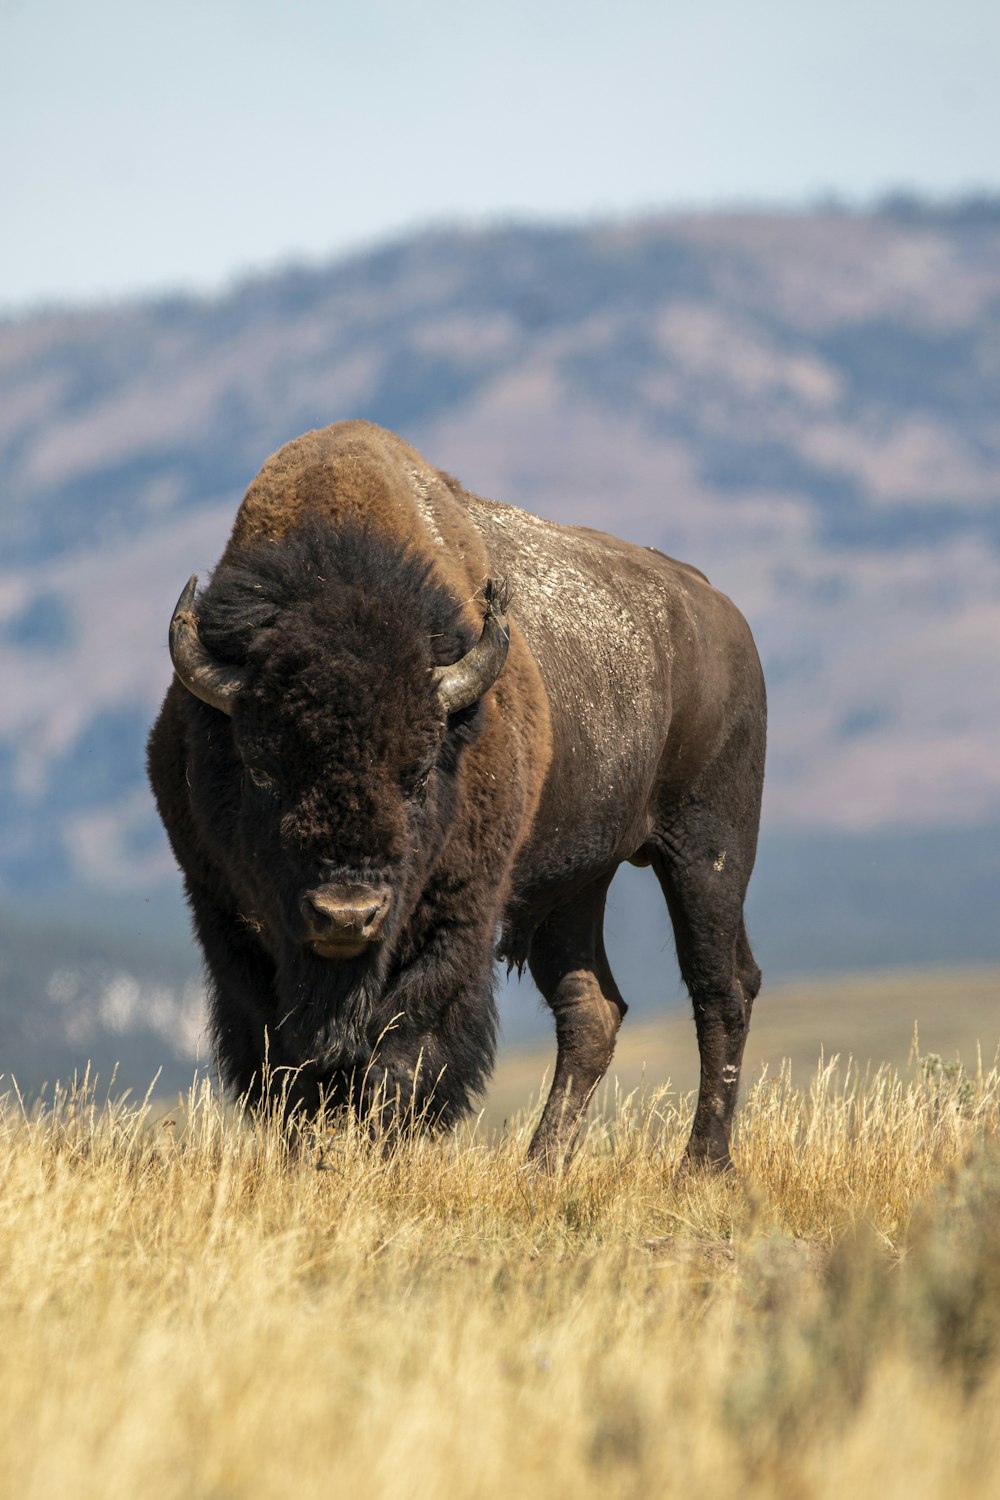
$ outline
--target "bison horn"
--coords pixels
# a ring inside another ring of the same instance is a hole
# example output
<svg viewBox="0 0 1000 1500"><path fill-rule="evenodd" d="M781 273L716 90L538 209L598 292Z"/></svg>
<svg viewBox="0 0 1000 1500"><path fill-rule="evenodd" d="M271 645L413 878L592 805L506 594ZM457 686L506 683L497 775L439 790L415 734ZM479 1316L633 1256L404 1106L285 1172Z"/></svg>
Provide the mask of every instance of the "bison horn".
<svg viewBox="0 0 1000 1500"><path fill-rule="evenodd" d="M499 677L506 659L510 639L506 610L509 602L507 582L488 579L484 589L486 607L482 635L476 645L455 664L434 669L434 679L440 700L447 714L454 714L478 701Z"/></svg>
<svg viewBox="0 0 1000 1500"><path fill-rule="evenodd" d="M181 594L171 620L169 634L170 655L177 677L194 696L227 715L231 715L235 698L243 685L244 677L240 670L213 658L200 639L197 620L193 607L198 575L193 575Z"/></svg>

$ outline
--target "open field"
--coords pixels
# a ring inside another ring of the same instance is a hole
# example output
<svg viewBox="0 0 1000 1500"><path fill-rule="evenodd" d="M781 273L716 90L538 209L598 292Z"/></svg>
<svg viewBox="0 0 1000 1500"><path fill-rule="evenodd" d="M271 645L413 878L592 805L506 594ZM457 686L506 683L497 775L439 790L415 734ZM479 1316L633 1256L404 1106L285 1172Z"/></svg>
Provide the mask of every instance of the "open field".
<svg viewBox="0 0 1000 1500"><path fill-rule="evenodd" d="M617 1099L612 1118L595 1123L568 1174L552 1181L524 1170L525 1117L498 1140L471 1126L452 1140L406 1141L378 1154L352 1125L332 1120L294 1142L272 1123L243 1120L204 1091L165 1117L78 1093L32 1114L9 1092L0 1112L0 1480L3 1494L107 1499L349 1495L425 1497L637 1496L933 1497L994 1497L1000 1448L1000 1074L917 1058L906 1071L773 1074L752 1088L740 1114L736 1175L724 1180L676 1174L692 1101L661 1092Z"/></svg>
<svg viewBox="0 0 1000 1500"><path fill-rule="evenodd" d="M938 1053L947 1063L958 1059L974 1073L980 1051L988 1067L1000 1046L1000 968L972 967L965 969L897 970L771 985L766 982L755 1007L743 1068L744 1089L761 1077L764 1067L773 1078L787 1059L794 1083L805 1085L822 1058L852 1058L859 1067L887 1063L901 1071L908 1063L917 1033L922 1054ZM690 1006L686 1001L655 1019L628 1013L621 1029L611 1072L612 1086L603 1090L597 1104L613 1099L614 1079L625 1093L637 1087L669 1087L680 1095L698 1086L698 1053ZM495 1127L521 1109L536 1091L546 1070L550 1078L555 1056L554 1032L551 1042L539 1047L508 1050L502 1056L486 1101L485 1122Z"/></svg>

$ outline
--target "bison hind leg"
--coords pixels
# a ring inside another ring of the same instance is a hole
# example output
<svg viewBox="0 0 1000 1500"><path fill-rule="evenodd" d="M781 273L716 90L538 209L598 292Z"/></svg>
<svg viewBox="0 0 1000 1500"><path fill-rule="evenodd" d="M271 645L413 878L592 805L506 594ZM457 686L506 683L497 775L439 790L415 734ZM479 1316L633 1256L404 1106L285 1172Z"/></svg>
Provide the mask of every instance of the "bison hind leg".
<svg viewBox="0 0 1000 1500"><path fill-rule="evenodd" d="M762 978L748 942L743 915L744 901L755 859L762 790L764 753L763 703L749 707L687 795L663 794L649 842L654 851L652 865L664 892L673 926L680 969L693 1004L700 1058L699 1095L686 1155L689 1162L722 1169L731 1166L730 1138L745 1043L753 1004Z"/></svg>
<svg viewBox="0 0 1000 1500"><path fill-rule="evenodd" d="M696 853L678 854L674 844L670 854L660 854L652 861L666 898L674 930L681 974L692 1001L700 1058L699 1097L685 1157L690 1163L720 1169L731 1167L730 1139L744 1050L753 1002L761 985L761 973L750 948L742 913L747 874L734 867L728 879L711 842Z"/></svg>
<svg viewBox="0 0 1000 1500"><path fill-rule="evenodd" d="M533 934L528 960L531 973L556 1018L557 1058L553 1081L543 1113L529 1148L529 1159L555 1171L571 1157L586 1109L610 1062L619 1026L627 1008L610 971L603 939L603 919L610 874L577 896L573 903L550 914Z"/></svg>

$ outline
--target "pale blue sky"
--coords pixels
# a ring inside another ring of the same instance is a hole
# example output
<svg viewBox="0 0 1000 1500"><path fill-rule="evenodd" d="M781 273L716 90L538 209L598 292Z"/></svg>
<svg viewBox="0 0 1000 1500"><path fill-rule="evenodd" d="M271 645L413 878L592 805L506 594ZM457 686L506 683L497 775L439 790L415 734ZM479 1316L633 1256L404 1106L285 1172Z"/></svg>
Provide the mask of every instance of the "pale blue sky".
<svg viewBox="0 0 1000 1500"><path fill-rule="evenodd" d="M1000 5L993 0L694 0L690 3L647 0L489 0L340 3L336 0L172 0L0 0L0 307L169 287L216 287L235 274L292 258L318 259L423 224L517 216L561 218L752 201L792 204L832 192L859 202L900 185L941 195L1000 185Z"/></svg>

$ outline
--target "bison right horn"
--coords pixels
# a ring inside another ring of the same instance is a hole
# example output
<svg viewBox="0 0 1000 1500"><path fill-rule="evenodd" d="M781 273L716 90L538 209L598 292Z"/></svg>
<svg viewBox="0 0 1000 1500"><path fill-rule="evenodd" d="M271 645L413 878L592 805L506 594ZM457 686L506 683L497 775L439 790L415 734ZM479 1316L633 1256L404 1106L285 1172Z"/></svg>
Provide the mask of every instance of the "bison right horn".
<svg viewBox="0 0 1000 1500"><path fill-rule="evenodd" d="M506 660L510 636L506 611L509 601L508 581L487 579L484 589L486 608L482 634L477 644L456 663L434 669L434 680L440 700L447 714L454 714L478 701L499 677Z"/></svg>
<svg viewBox="0 0 1000 1500"><path fill-rule="evenodd" d="M171 620L169 634L169 649L176 675L187 689L200 700L228 715L232 714L234 701L244 682L244 675L239 669L215 659L200 640L197 620L193 607L198 575L192 575L179 599Z"/></svg>

